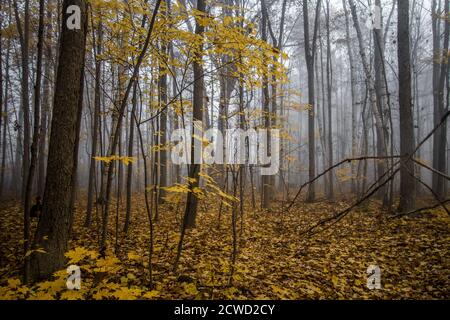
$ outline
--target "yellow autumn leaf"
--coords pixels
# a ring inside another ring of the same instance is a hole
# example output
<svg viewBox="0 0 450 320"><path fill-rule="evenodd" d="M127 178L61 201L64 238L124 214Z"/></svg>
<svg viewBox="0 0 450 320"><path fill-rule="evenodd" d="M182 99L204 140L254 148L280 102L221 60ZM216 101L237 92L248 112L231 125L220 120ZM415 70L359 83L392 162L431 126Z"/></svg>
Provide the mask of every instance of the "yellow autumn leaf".
<svg viewBox="0 0 450 320"><path fill-rule="evenodd" d="M74 249L69 251L64 255L69 259L69 263L76 264L82 260L86 258L95 259L98 257L98 253L96 251L85 249L87 248L81 247L77 247Z"/></svg>
<svg viewBox="0 0 450 320"><path fill-rule="evenodd" d="M332 280L333 285L336 286L337 286L339 282L339 278L337 276L333 275L331 280Z"/></svg>
<svg viewBox="0 0 450 320"><path fill-rule="evenodd" d="M66 290L68 291L64 291L61 295L61 299L64 300L82 300L84 299L83 294L81 291L77 290Z"/></svg>
<svg viewBox="0 0 450 320"><path fill-rule="evenodd" d="M147 292L141 297L148 299L152 299L156 297L160 294L160 292L156 290L152 290Z"/></svg>

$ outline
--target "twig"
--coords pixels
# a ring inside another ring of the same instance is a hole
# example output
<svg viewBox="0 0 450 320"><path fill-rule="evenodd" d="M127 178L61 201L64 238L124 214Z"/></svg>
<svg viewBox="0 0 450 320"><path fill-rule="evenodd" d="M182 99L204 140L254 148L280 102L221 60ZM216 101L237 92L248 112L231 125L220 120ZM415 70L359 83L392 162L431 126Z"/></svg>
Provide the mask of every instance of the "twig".
<svg viewBox="0 0 450 320"><path fill-rule="evenodd" d="M412 160L414 155L417 151L434 133L445 121L450 114L450 110L448 110L443 116L440 121L428 134L416 147L410 155L406 155L407 158L403 160L402 157L391 166L368 190L369 190L375 185L378 184L371 192L366 191L366 195L357 201L352 205L343 210L336 214L331 217L322 220L318 222L301 234L309 233L318 227L330 221L335 220L335 224L354 208L370 197L383 186L389 181L394 178L395 174L399 171L404 162ZM322 175L345 162L345 159L329 168L306 184L308 184L312 182ZM386 173L391 171L398 163L400 166L392 172L389 176L383 183L379 184L384 177ZM294 199L288 209L292 206L295 200L300 193L304 185L302 185L299 191ZM442 205L445 208L444 204L450 200L446 200L432 207L435 208ZM405 214L411 214L423 210L422 208ZM399 214L398 216L403 214Z"/></svg>
<svg viewBox="0 0 450 320"><path fill-rule="evenodd" d="M348 213L353 209L369 198L385 185L392 179L393 179L395 175L400 169L401 168L396 168L386 180L364 196L358 200L352 205L343 210L336 214L328 218L322 220L318 222L299 235L309 234L312 235L318 233L316 232L311 234L312 231L318 227L328 222L336 219L335 223L336 223ZM322 231L333 225L333 223L326 228L322 229Z"/></svg>
<svg viewBox="0 0 450 320"><path fill-rule="evenodd" d="M413 173L409 170L407 168L407 173L424 186L428 189L438 202L441 207L450 215L450 212L445 205L441 200L440 198L428 184L423 181Z"/></svg>
<svg viewBox="0 0 450 320"><path fill-rule="evenodd" d="M414 158L412 158L412 161L421 166L422 166L427 169L438 175L439 175L448 180L450 180L450 176L446 175L446 174L431 167L421 162Z"/></svg>
<svg viewBox="0 0 450 320"><path fill-rule="evenodd" d="M421 211L434 209L440 206L442 204L435 204L435 205L424 207L407 212L397 214L389 217L389 219L398 218L404 216L413 214L417 213ZM443 204L450 202L450 198L440 202Z"/></svg>
<svg viewBox="0 0 450 320"><path fill-rule="evenodd" d="M336 163L330 167L323 171L318 175L317 176L301 185L299 190L289 205L285 210L282 211L286 212L290 212L289 211L301 193L302 190L307 186L320 178L330 171L339 166L340 166L345 163L353 161L371 160L371 159L375 160L388 159L396 158L400 158L399 154L392 156L363 156L351 158L347 158Z"/></svg>

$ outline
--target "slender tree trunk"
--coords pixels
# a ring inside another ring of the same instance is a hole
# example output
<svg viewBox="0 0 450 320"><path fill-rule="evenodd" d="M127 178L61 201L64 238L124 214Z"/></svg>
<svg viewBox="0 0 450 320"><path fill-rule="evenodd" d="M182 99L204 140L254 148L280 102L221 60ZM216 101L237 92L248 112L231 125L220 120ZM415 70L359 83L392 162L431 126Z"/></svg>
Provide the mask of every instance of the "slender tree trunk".
<svg viewBox="0 0 450 320"><path fill-rule="evenodd" d="M174 271L177 269L183 246L184 237L186 230L195 227L197 211L198 199L193 190L199 186L199 182L200 164L191 163L189 167L189 191L187 195L186 205L181 228L181 234L177 249L177 253L173 267ZM193 65L194 86L193 91L193 112L192 131L194 132L196 124L201 123L203 115L203 101L204 83L202 66L201 61L203 57L202 55L203 47L203 41L201 41L195 49L195 57ZM203 38L204 26L196 19L195 34ZM196 138L192 135L191 144L191 162L195 162L195 154ZM196 10L203 13L206 13L206 5L204 0L197 0L197 5Z"/></svg>
<svg viewBox="0 0 450 320"><path fill-rule="evenodd" d="M314 33L312 43L310 43L309 27L308 0L303 0L304 35L304 39L305 45L304 44L306 62L308 77L308 103L309 107L308 112L308 140L309 150L308 154L309 172L309 180L314 179L316 170L315 157L315 109L314 105L315 103L314 96L315 98L314 87L314 64L316 45L317 32L319 23L318 19L320 10L321 0L318 0L316 6L314 28ZM315 184L313 183L309 185L308 190L307 201L315 201Z"/></svg>
<svg viewBox="0 0 450 320"><path fill-rule="evenodd" d="M267 137L267 141L269 145L270 143L270 136L269 132L271 125L270 102L269 87L269 83L267 75L263 75L263 86L262 90L263 96L263 105L264 123L264 127L268 130ZM273 195L272 181L270 176L265 175L261 177L262 186L262 190L261 197L262 195L261 204L261 208L269 209L272 201ZM261 26L262 40L267 42L267 33L268 15L265 0L261 0L261 9L262 13ZM270 151L270 146L266 148Z"/></svg>
<svg viewBox="0 0 450 320"><path fill-rule="evenodd" d="M350 66L351 100L351 109L352 113L351 118L352 127L351 132L352 137L351 138L351 146L352 144L351 153L352 157L356 156L357 141L356 136L356 103L355 90L356 82L354 61L353 52L351 45L350 29L349 24L349 14L346 3L346 0L342 0L345 15L346 31L346 42L347 52ZM352 185L351 183L352 192L355 193L357 192L356 187L356 179L355 181L356 173L356 166L352 161L351 165Z"/></svg>
<svg viewBox="0 0 450 320"><path fill-rule="evenodd" d="M203 114L203 92L204 84L202 64L201 65L203 45L201 42L196 49L194 62L193 65L193 74L195 81L193 91L193 131L195 126L196 121L202 122ZM198 198L192 191L199 186L199 180L200 164L191 163L189 170L189 179L190 177L189 188L190 192L188 192L183 224L183 228L195 228L197 210ZM196 20L195 35L202 36L205 27ZM195 160L195 152L196 138L193 137L191 141L191 160ZM205 0L197 0L197 10L200 12L205 12Z"/></svg>
<svg viewBox="0 0 450 320"><path fill-rule="evenodd" d="M19 35L21 44L21 59L22 57L21 66L22 70L21 81L21 107L23 114L23 150L22 173L22 185L21 196L22 202L24 205L28 170L29 170L30 152L30 126L29 93L29 36L30 30L29 26L30 22L29 10L29 0L25 0L24 9L24 17L23 30L20 19L16 0L14 0L14 7ZM28 217L25 217L24 229L29 228L29 221ZM29 231L24 231L24 233L29 235ZM24 246L28 246L27 241ZM27 235L24 235L26 239Z"/></svg>
<svg viewBox="0 0 450 320"><path fill-rule="evenodd" d="M9 137L10 153L11 159L11 163L15 163L14 155L13 151L9 125L8 124L9 120L8 107L8 100L9 98L8 91L10 80L9 72L10 68L10 57L11 43L9 39L6 43L7 43L5 74L5 79L3 99L4 100L3 127L2 153L2 160L0 170L0 188L5 188L6 186L5 176L6 172L7 145L7 136ZM3 194L3 190L0 194L0 198ZM11 21L11 15L10 18Z"/></svg>
<svg viewBox="0 0 450 320"><path fill-rule="evenodd" d="M133 165L131 162L127 167L127 184L126 189L127 187L126 194L126 212L124 228L124 233L127 234L129 229L131 217L131 203L132 187L133 169ZM129 136L128 151L128 158L133 156L134 133L135 121L134 115L136 111L137 103L137 82L135 82L133 87L132 104L132 115L130 118Z"/></svg>
<svg viewBox="0 0 450 320"><path fill-rule="evenodd" d="M432 0L432 10L431 14L432 22L433 48L433 119L433 123L435 127L438 123L440 114L439 97L439 80L440 66L441 58L440 60L441 50L440 27L440 7L441 6L437 7L437 0ZM440 135L439 128L433 136L433 167L438 171L439 148L440 140L439 142ZM436 174L432 174L432 188L436 194L438 190L438 184L439 176Z"/></svg>
<svg viewBox="0 0 450 320"><path fill-rule="evenodd" d="M24 202L25 231L24 236L25 241L29 244L30 238L29 230L30 226L30 212L33 188L35 174L37 161L38 149L40 130L39 126L40 124L40 103L41 89L42 67L43 44L44 26L44 13L45 1L41 0L39 2L39 20L38 33L37 56L36 79L34 97L34 125L31 149L31 157L30 166L28 170L25 193ZM29 280L29 257L25 258L24 281L27 284Z"/></svg>
<svg viewBox="0 0 450 320"><path fill-rule="evenodd" d="M5 102L5 110L3 113L3 66L1 56L2 58L2 37L3 23L3 19L0 23L0 140L3 132L4 136L7 128L2 125L4 120L5 124L7 120L6 114L7 116L7 111L6 107L7 105ZM3 156L2 159L2 164L0 168L0 199L2 198L3 192L4 177L4 173ZM2 139L2 154L6 151L5 144ZM0 1L0 13L2 9L2 1Z"/></svg>
<svg viewBox="0 0 450 320"><path fill-rule="evenodd" d="M160 129L158 135L159 147L159 170L160 174L159 179L158 202L163 204L166 193L164 188L168 185L167 181L168 177L168 169L166 145L167 143L167 110L166 105L168 100L167 95L167 71L164 66L160 66L160 76L158 86L159 92L159 96L160 108L164 108L160 115ZM165 56L167 53L167 48L164 43L161 47L161 51Z"/></svg>
<svg viewBox="0 0 450 320"><path fill-rule="evenodd" d="M321 91L317 93L316 105L317 115L317 121L320 140L322 152L322 169L327 167L326 147L327 148L326 136L327 128L326 122L325 97L325 92L323 58L323 42L321 38L319 40L319 45L320 55L317 55L317 58L320 58L320 72L319 69L319 63L315 63L315 69L316 87ZM328 175L324 175L323 178L324 187L327 188L328 182ZM319 34L320 32L320 25L319 27Z"/></svg>
<svg viewBox="0 0 450 320"><path fill-rule="evenodd" d="M283 39L285 27L285 19L287 7L287 0L283 0L282 5L280 21L279 32L277 43L277 49L281 52L283 49L283 43L284 39ZM284 159L283 152L284 154L283 141L280 145L279 159L280 171L279 169L278 189L281 189L285 183L284 172ZM281 94L280 101L280 122L284 121L283 120L284 110L284 94ZM277 109L275 109L274 115L277 120ZM281 90L283 92L283 84L280 84ZM282 61L282 57L280 57L281 63ZM275 87L276 85L276 78L275 80ZM276 102L276 95L274 99ZM280 127L282 128L285 126L283 125Z"/></svg>
<svg viewBox="0 0 450 320"><path fill-rule="evenodd" d="M445 85L446 77L448 77L448 72L449 54L448 56L449 42L450 24L447 20L449 16L449 0L445 0L445 12L444 17L446 17L444 25L444 41L442 49L440 51L440 32L434 29L441 30L435 26L440 23L440 17L436 16L438 13L433 14L433 47L435 55L433 67L434 105L434 121L435 125L440 122L441 119L445 112ZM446 151L445 153L447 135L446 124L443 124L436 132L433 137L433 167L437 170L444 173L446 172ZM444 178L440 175L433 173L433 183L432 181L433 191L442 199L444 195ZM435 3L433 3L433 10L435 7Z"/></svg>
<svg viewBox="0 0 450 320"><path fill-rule="evenodd" d="M133 157L134 131L136 124L136 116L138 93L138 85L137 80L133 83L132 102L132 108L131 112L130 121L128 144L128 148L127 153L128 157ZM126 195L126 213L123 231L127 236L129 228L131 221L131 205L132 192L133 170L133 163L129 163L127 167ZM147 19L144 17L141 22L141 26L144 27ZM139 170L139 162L137 162L137 167ZM141 154L143 155L145 162L145 154ZM139 148L139 140L137 143Z"/></svg>
<svg viewBox="0 0 450 320"><path fill-rule="evenodd" d="M25 199L27 176L29 168L30 148L30 137L29 92L29 8L29 0L25 0L24 9L24 24L22 30L22 23L21 23L16 0L14 0L14 8L16 19L16 23L21 45L21 68L22 72L21 77L21 114L23 118L19 116L21 124L23 119L23 142L22 167L21 196L22 204L24 211L24 223L23 227L24 249L24 253L28 252L30 235L30 218L28 208ZM28 269L25 265L24 274L24 280L28 282ZM19 127L19 131L18 140L20 140L22 133L22 128Z"/></svg>
<svg viewBox="0 0 450 320"><path fill-rule="evenodd" d="M402 156L402 165L400 169L400 198L399 211L409 211L415 208L415 191L414 168L414 164L409 158L412 154L414 150L414 137L413 118L411 100L411 80L409 30L409 1L398 0L398 36L399 92L400 124L400 153Z"/></svg>
<svg viewBox="0 0 450 320"><path fill-rule="evenodd" d="M121 126L125 110L132 87L138 76L140 67L148 48L154 25L161 2L161 0L156 0L156 1L152 16L148 29L145 41L141 51L137 59L137 61L132 74L120 103L118 114L117 125L111 129L112 135L108 156L112 156L115 155L119 136L119 129ZM113 166L108 166L105 179L106 186L105 187L105 197L102 216L102 232L100 246L100 250L104 255L106 251L107 230L110 202L109 201L112 189Z"/></svg>
<svg viewBox="0 0 450 320"><path fill-rule="evenodd" d="M96 40L96 50L94 50L95 68L95 77L94 100L94 107L93 126L90 165L89 174L87 208L85 223L84 222L85 227L90 227L92 218L92 211L94 199L94 191L96 176L96 162L94 158L97 154L97 148L99 131L101 100L101 92L100 94L101 86L102 64L97 56L101 54L102 46L102 23L99 21L98 28L98 36Z"/></svg>
<svg viewBox="0 0 450 320"><path fill-rule="evenodd" d="M45 76L43 80L43 89L42 100L41 117L40 130L39 145L39 149L37 185L37 194L42 197L44 192L45 184L45 167L46 153L45 155L47 136L47 122L50 117L51 99L51 82L52 72L51 63L52 51L51 38L52 26L51 22L52 12L49 7L47 10L46 42L45 51Z"/></svg>
<svg viewBox="0 0 450 320"><path fill-rule="evenodd" d="M327 38L327 93L328 115L328 128L327 132L328 136L328 165L330 168L333 164L333 153L332 114L332 84L333 80L332 75L332 59L331 54L330 31L330 19L329 0L327 2L327 14L326 18ZM331 200L334 198L333 177L333 171L329 170L328 179L327 198Z"/></svg>
<svg viewBox="0 0 450 320"><path fill-rule="evenodd" d="M375 130L376 134L372 137L378 141L373 144L377 146L377 143L382 143L386 141L385 136L385 130L383 127L383 121L382 116L376 104L376 98L375 87L368 60L366 55L366 51L364 45L358 17L356 11L356 6L353 0L349 0L353 22L356 30L358 41L359 47L359 51L363 68L364 73L366 78L366 84L368 87L368 95L369 103L374 118ZM385 149L379 147L377 152L378 156L384 156ZM381 175L379 171L380 170L376 170L378 176Z"/></svg>
<svg viewBox="0 0 450 320"><path fill-rule="evenodd" d="M375 107L377 108L377 112L380 116L383 134L379 135L377 130L376 150L378 156L382 157L387 155L387 140L386 142L387 133L384 116L386 96L386 90L383 79L384 47L383 39L380 28L373 27L374 54L374 68L375 74L374 85L376 101ZM377 168L378 178L384 175L386 170L386 160L379 160L377 163ZM387 187L381 187L377 195L383 200L383 204L387 205L388 196ZM380 0L376 0L374 4L380 8L380 20L382 20L382 12Z"/></svg>

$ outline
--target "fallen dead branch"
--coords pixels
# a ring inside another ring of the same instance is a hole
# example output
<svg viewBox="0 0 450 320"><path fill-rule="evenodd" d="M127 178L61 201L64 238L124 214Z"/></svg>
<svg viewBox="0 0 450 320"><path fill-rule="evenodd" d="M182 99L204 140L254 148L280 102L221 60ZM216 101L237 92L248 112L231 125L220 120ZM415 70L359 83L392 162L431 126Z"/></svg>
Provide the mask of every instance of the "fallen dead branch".
<svg viewBox="0 0 450 320"><path fill-rule="evenodd" d="M297 199L304 187L312 183L331 170L345 163L353 160L358 161L370 159L374 159L399 158L399 160L394 163L386 170L384 174L380 177L366 190L365 195L360 198L354 203L343 210L332 216L321 220L300 234L301 235L309 234L310 235L316 234L321 231L325 230L339 221L355 208L373 195L382 187L395 177L396 174L405 161L414 161L413 156L420 148L436 131L446 120L450 114L450 109L443 116L438 124L423 138L410 155L398 156L385 156L387 157L365 156L345 159L328 168L314 178L302 185L294 198L286 210L289 211ZM443 206L448 213L447 209L444 205L448 200L442 202L436 195L435 196L439 203L432 208ZM430 209L429 207L419 209L402 214L396 215L396 216L415 213L423 210ZM322 225L326 225L325 227L316 232L312 232ZM384 177L389 173L390 173L388 177L385 180ZM393 169L398 165L399 165L395 170ZM416 179L420 180L419 178L415 177ZM416 164L419 161L415 161Z"/></svg>
<svg viewBox="0 0 450 320"><path fill-rule="evenodd" d="M397 218L401 217L418 213L422 211L431 210L441 206L441 204L445 204L450 202L450 198L445 200L440 203L425 207L422 207L408 212L400 213L390 216L389 219Z"/></svg>

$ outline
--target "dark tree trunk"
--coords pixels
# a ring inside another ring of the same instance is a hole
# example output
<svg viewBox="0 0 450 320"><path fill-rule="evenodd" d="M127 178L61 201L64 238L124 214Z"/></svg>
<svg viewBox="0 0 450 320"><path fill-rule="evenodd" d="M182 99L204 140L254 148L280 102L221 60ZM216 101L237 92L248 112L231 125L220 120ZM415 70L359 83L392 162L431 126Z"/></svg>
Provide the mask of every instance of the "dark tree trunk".
<svg viewBox="0 0 450 320"><path fill-rule="evenodd" d="M267 75L263 75L263 89L262 87L263 101L264 126L268 131L271 125L270 106L269 84ZM261 207L269 210L272 200L273 194L273 186L270 175L265 175L261 177L262 187L262 192ZM268 15L265 0L261 0L261 9L262 13L261 26L261 36L263 41L267 42L267 33ZM270 153L270 135L271 134L267 133L267 142L268 144L267 149Z"/></svg>
<svg viewBox="0 0 450 320"><path fill-rule="evenodd" d="M23 147L22 162L21 198L24 211L24 223L23 228L24 248L24 252L27 252L29 247L30 229L30 221L29 212L26 206L25 196L28 170L29 170L30 145L29 92L29 19L29 0L25 0L24 9L24 21L23 30L18 10L17 2L14 0L14 8L16 19L17 28L19 35L21 46L21 67L22 71L21 78L21 108L19 116L23 114L23 118L19 122L23 121L23 127L19 128L18 143L17 147L19 150L19 146ZM22 132L23 128L23 144L19 145ZM27 274L26 269L24 274Z"/></svg>
<svg viewBox="0 0 450 320"><path fill-rule="evenodd" d="M352 144L351 153L352 157L356 156L357 141L356 132L356 99L355 90L356 82L354 60L353 53L351 45L350 30L349 21L349 14L346 3L346 0L342 0L345 15L346 37L346 45L349 62L350 66L351 96L351 106L352 114L351 118L352 128ZM353 193L357 193L356 182L356 166L352 161L351 166L351 170L352 182L351 187Z"/></svg>
<svg viewBox="0 0 450 320"><path fill-rule="evenodd" d="M400 119L400 152L402 156L402 166L400 170L400 198L399 211L408 211L413 209L415 205L415 191L414 168L414 164L409 158L412 154L414 150L414 136L413 119L411 99L411 75L410 60L409 27L409 1L398 0L398 61L399 69L398 73L399 79L399 97Z"/></svg>
<svg viewBox="0 0 450 320"><path fill-rule="evenodd" d="M433 62L433 96L434 106L433 117L434 125L438 124L445 112L445 82L448 75L448 68L449 58L448 54L449 42L449 23L444 19L445 23L444 34L444 43L441 51L440 38L440 29L439 25L441 19L439 10L436 10L436 1L433 1L432 19L433 39L433 51L435 55ZM446 140L447 136L446 123L438 128L433 137L433 168L444 173L446 172ZM442 199L444 195L444 178L440 175L433 173L432 184L433 191ZM448 17L449 13L449 0L445 0L445 13L444 17Z"/></svg>
<svg viewBox="0 0 450 320"><path fill-rule="evenodd" d="M43 82L42 104L41 113L41 120L40 127L38 168L37 185L37 194L42 197L44 192L45 184L45 163L46 157L45 153L46 149L47 133L47 123L50 116L51 100L51 92L50 94L52 73L51 62L52 53L51 36L52 29L51 20L51 10L48 8L47 15L46 37L45 58L45 76Z"/></svg>
<svg viewBox="0 0 450 320"><path fill-rule="evenodd" d="M123 231L126 235L128 233L131 217L131 203L133 170L133 164L129 163L127 167L127 171L126 194L126 213L124 227ZM128 157L132 157L133 155L134 134L135 120L135 116L137 104L137 82L135 82L133 87L132 104L132 108L130 120L129 135L128 154L127 152Z"/></svg>
<svg viewBox="0 0 450 320"><path fill-rule="evenodd" d="M155 7L154 6L152 17L150 21L146 37L141 51L137 59L136 65L134 67L133 72L129 80L125 90L118 109L117 122L117 126L112 126L111 133L111 142L109 147L108 156L113 156L115 154L119 139L119 131L122 124L123 117L130 93L134 83L137 79L142 62L149 46L154 24L162 0L156 0ZM109 213L111 191L112 192L113 165L111 163L107 168L105 175L106 184L104 194L105 195L102 216L102 226L100 248L101 253L105 255L107 244L107 228Z"/></svg>
<svg viewBox="0 0 450 320"><path fill-rule="evenodd" d="M101 54L102 44L102 25L99 21L98 30L98 37L96 42L95 59L95 77L94 100L94 107L93 126L92 137L91 154L89 174L87 207L85 223L84 222L85 227L89 227L91 225L92 215L92 211L94 199L94 190L96 174L96 162L94 158L97 154L97 146L98 142L100 118L101 98L100 89L101 91L101 69L102 65L101 61L97 57L97 55Z"/></svg>
<svg viewBox="0 0 450 320"><path fill-rule="evenodd" d="M331 44L330 39L330 19L329 0L327 2L327 15L326 19L327 37L327 92L328 126L327 132L328 138L328 165L330 168L333 164L333 155L332 122L332 85L333 81L332 72ZM334 198L333 177L333 172L331 169L328 175L328 179L327 198L331 200Z"/></svg>
<svg viewBox="0 0 450 320"><path fill-rule="evenodd" d="M376 105L377 111L380 116L383 135L377 134L376 145L377 156L382 157L387 156L387 140L386 142L387 133L384 116L386 96L386 90L383 79L383 75L384 47L383 39L380 28L373 28L374 54L374 69L375 73L374 82L374 87L376 99ZM385 174L386 168L386 160L377 160L377 170L378 178L381 178ZM385 186L379 189L378 196L383 200L383 204L386 205L388 200L387 196L388 194L387 189ZM381 12L381 7L380 0L376 0L375 5L379 7ZM380 20L382 20L382 16L380 12Z"/></svg>
<svg viewBox="0 0 450 320"><path fill-rule="evenodd" d="M2 124L3 126L2 150L1 162L0 173L0 200L3 194L3 191L6 185L5 175L6 167L7 145L7 135L9 132L9 128L8 123L9 119L8 112L8 96L9 98L8 91L9 84L10 52L11 48L10 46L10 42L8 39L7 44L5 74L5 80L3 98L3 104L0 108L4 105L3 122ZM9 136L10 140L10 147L11 161L14 163L13 153L10 134Z"/></svg>
<svg viewBox="0 0 450 320"><path fill-rule="evenodd" d="M160 148L159 149L159 168L160 175L159 179L158 202L163 203L166 193L164 188L168 186L167 180L168 176L167 153L166 149L167 137L167 110L166 105L168 100L167 95L167 71L163 64L160 68L160 76L158 86L159 92L160 108L163 108L160 115L160 131L158 135L159 139L158 139ZM161 47L162 54L167 55L167 48L164 43Z"/></svg>
<svg viewBox="0 0 450 320"><path fill-rule="evenodd" d="M29 170L30 152L30 121L29 98L29 29L30 18L29 13L29 0L25 0L23 30L17 8L17 4L15 1L15 12L19 34L21 42L22 74L21 83L21 101L23 116L23 150L22 173L22 192L21 190L22 202L25 198L25 194L28 170ZM25 217L25 225L29 224L27 216ZM29 233L29 231L25 231L25 233Z"/></svg>
<svg viewBox="0 0 450 320"><path fill-rule="evenodd" d="M7 119L6 114L7 114L6 103L5 104L5 110L3 115L3 71L2 58L1 60L2 54L2 33L3 21L0 21L0 140L2 136L1 134L2 132L4 136L5 135L6 129L6 127L2 128L3 120L6 124ZM3 193L4 175L4 168L3 157L2 159L2 163L0 169L0 200L1 198ZM1 145L3 150L2 155L6 150L5 145L3 141L0 145ZM0 12L2 9L2 3L0 0Z"/></svg>
<svg viewBox="0 0 450 320"><path fill-rule="evenodd" d="M308 77L308 103L309 107L308 112L308 140L309 152L308 150L309 157L308 161L309 165L309 180L313 180L316 172L315 165L315 110L314 105L315 101L314 99L315 95L314 90L314 65L318 24L319 24L318 19L320 9L321 1L319 0L317 2L315 13L314 31L312 43L310 43L309 27L308 0L303 0L304 35L305 49L305 55ZM315 184L311 183L308 188L307 201L315 201Z"/></svg>
<svg viewBox="0 0 450 320"><path fill-rule="evenodd" d="M366 85L368 89L368 97L369 103L374 120L374 129L377 135L373 134L373 138L380 143L386 142L385 135L385 129L384 131L382 116L376 104L376 98L375 87L372 74L371 73L371 69L367 58L366 51L362 37L362 33L360 28L358 16L356 12L356 6L353 0L348 0L350 5L351 13L358 40L359 50L360 55L363 68L366 79ZM378 143L374 141L374 148ZM375 167L376 175L379 171ZM383 150L380 148L377 150Z"/></svg>
<svg viewBox="0 0 450 320"><path fill-rule="evenodd" d="M31 155L30 166L28 170L25 193L24 202L25 228L29 228L29 214L31 206L32 194L37 161L40 130L39 126L40 124L40 103L41 89L42 67L43 44L44 26L44 13L45 1L41 0L39 2L39 20L38 33L37 56L36 79L34 97L34 125L31 149ZM29 259L25 258L25 267L24 278L26 284L29 279ZM25 239L28 243L30 241L29 234ZM26 233L29 233L28 229Z"/></svg>
<svg viewBox="0 0 450 320"><path fill-rule="evenodd" d="M203 46L204 45L200 44L196 50L196 57L193 64L193 75L195 79L193 93L193 131L195 126L195 122L201 122L203 117L203 91L204 86L203 71L201 63ZM189 188L190 192L188 192L183 224L183 228L189 229L190 228L195 228L197 211L198 199L193 190L199 186L199 182L200 164L192 163L189 167L189 179L190 177ZM197 10L200 12L205 12L205 0L197 0ZM195 34L202 36L204 30L204 26L197 22L195 28ZM195 150L196 140L193 136L191 143L191 160L195 160Z"/></svg>
<svg viewBox="0 0 450 320"><path fill-rule="evenodd" d="M70 224L73 214L73 204L74 176L76 172L76 161L78 148L77 141L81 113L82 99L87 21L87 5L85 0L64 0L62 8L62 29L59 52L59 60L55 85L55 92L47 168L48 172L44 193L42 214L37 228L34 240L34 248L43 248L46 252L45 254L36 252L31 255L31 280L35 281L43 278L47 278L55 271L64 266L65 262L64 254L66 250L69 238ZM77 5L80 9L80 29L69 30L66 23L69 16L66 12L69 5Z"/></svg>

